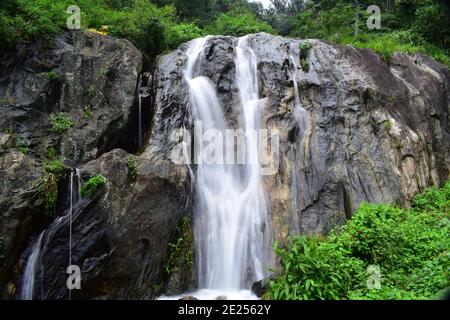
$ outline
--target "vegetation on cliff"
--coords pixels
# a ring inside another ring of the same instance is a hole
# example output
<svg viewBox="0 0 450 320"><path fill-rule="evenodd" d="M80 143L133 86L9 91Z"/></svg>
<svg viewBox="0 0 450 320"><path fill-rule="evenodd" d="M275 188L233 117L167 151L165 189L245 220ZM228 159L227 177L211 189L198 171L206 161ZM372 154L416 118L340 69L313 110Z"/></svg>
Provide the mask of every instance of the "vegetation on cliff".
<svg viewBox="0 0 450 320"><path fill-rule="evenodd" d="M442 189L432 188L415 198L412 209L408 210L388 205L363 204L352 219L342 229L333 231L327 238L313 237L292 237L288 248L277 247L276 251L282 262L282 272L277 279L271 282L270 297L276 299L426 299L438 298L440 292L450 285L450 244L449 240L450 226L450 181Z"/></svg>
<svg viewBox="0 0 450 320"><path fill-rule="evenodd" d="M423 52L450 66L450 9L440 0L417 0L413 1L401 0L360 0L327 0L323 1L311 0L272 0L272 8L264 8L260 3L244 0L79 0L75 3L80 7L82 28L131 40L148 58L152 59L163 51L174 49L183 42L208 34L240 36L251 33L264 32L286 36L305 38L316 38L372 49L379 52L386 61L396 51ZM55 35L66 29L66 20L71 15L65 11L75 1L69 0L3 0L0 6L0 49L8 48L19 42L37 40L48 44ZM367 7L374 4L381 8L381 30L369 30L365 24L370 15L367 11Z"/></svg>

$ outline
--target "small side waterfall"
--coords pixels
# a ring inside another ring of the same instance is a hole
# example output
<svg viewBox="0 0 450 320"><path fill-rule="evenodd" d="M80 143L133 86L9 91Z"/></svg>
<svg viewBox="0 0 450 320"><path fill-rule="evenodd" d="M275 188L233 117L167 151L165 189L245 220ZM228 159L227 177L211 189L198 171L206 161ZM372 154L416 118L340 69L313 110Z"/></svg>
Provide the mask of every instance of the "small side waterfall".
<svg viewBox="0 0 450 320"><path fill-rule="evenodd" d="M23 274L22 281L22 285L20 295L21 300L32 300L33 298L35 278L35 273L36 265L38 261L40 255L40 251L42 240L44 235L43 231L39 236L37 241L32 245L31 253L28 258L25 267Z"/></svg>
<svg viewBox="0 0 450 320"><path fill-rule="evenodd" d="M150 75L145 73L140 75L138 83L138 137L138 147L141 148L143 144L143 133L142 122L143 118L142 101L150 96ZM144 74L147 78L147 84L145 87L144 82Z"/></svg>
<svg viewBox="0 0 450 320"><path fill-rule="evenodd" d="M81 199L81 185L82 183L80 171L79 169L73 169L71 172L69 184L69 211L67 216L58 218L45 230L40 234L37 241L32 245L31 252L28 258L23 272L21 284L20 297L21 300L32 300L36 297L35 284L38 269L40 268L41 254L44 250L43 250L46 245L45 241L49 238L49 235L59 229L65 219L68 218L70 223L69 240L69 265L72 265L72 218L73 208ZM71 294L69 290L69 299L71 298Z"/></svg>
<svg viewBox="0 0 450 320"><path fill-rule="evenodd" d="M267 275L270 262L267 258L270 254L272 237L267 205L261 178L258 139L255 133L259 128L263 105L259 97L257 59L249 45L246 37L240 39L236 47L236 78L245 130L246 165L208 164L204 161L200 161L195 172L195 234L199 284L201 291L210 291L203 296L211 298L223 292L228 297L251 297L248 290L253 282L263 279ZM217 95L215 86L209 78L202 76L197 64L203 57L204 48L208 38L193 40L187 51L187 58L184 76L190 90L191 116L194 121L201 121L203 130L214 129L223 133L227 128L227 121Z"/></svg>
<svg viewBox="0 0 450 320"><path fill-rule="evenodd" d="M292 74L292 78L295 96L293 113L296 124L296 135L293 150L294 156L292 170L291 190L292 204L292 213L291 211L292 219L290 226L290 234L300 234L300 222L298 216L298 203L297 199L298 197L297 162L299 155L302 151L299 147L302 143L307 127L308 113L302 106L300 98L298 82L299 78L299 67L297 63L300 56L300 52L294 52L297 51L295 47L291 42L290 51L291 49L290 59L293 67Z"/></svg>

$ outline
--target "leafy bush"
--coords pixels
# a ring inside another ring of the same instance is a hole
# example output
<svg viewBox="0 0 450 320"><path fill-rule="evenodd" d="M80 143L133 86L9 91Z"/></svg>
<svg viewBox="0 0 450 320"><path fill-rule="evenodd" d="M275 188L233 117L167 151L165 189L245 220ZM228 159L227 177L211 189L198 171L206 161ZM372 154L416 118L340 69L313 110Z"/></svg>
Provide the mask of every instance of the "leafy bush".
<svg viewBox="0 0 450 320"><path fill-rule="evenodd" d="M67 132L74 124L73 120L67 115L64 113L59 113L58 115L52 114L50 115L51 131L54 133L61 134Z"/></svg>
<svg viewBox="0 0 450 320"><path fill-rule="evenodd" d="M447 8L438 4L436 0L417 1L413 2L404 0L400 0L395 2L395 9L382 9L381 30L368 30L365 24L369 15L365 10L365 4L360 5L358 35L355 35L356 15L357 11L352 1L339 1L325 6L322 2L316 6L306 8L290 20L292 29L289 35L294 37L322 39L342 44L348 44L357 47L370 49L378 53L384 61L389 62L393 54L398 51L410 53L421 52L431 56L450 67L450 39L450 16ZM383 6L381 2L377 5Z"/></svg>
<svg viewBox="0 0 450 320"><path fill-rule="evenodd" d="M48 162L44 163L44 173L49 174L53 174L57 176L59 178L70 172L70 169L66 166L60 161L58 160Z"/></svg>
<svg viewBox="0 0 450 320"><path fill-rule="evenodd" d="M44 202L44 207L46 214L50 216L55 213L58 197L58 183L61 179L65 177L68 172L70 172L70 169L64 165L61 161L57 160L52 161L44 163L43 169L44 173L42 188L42 195Z"/></svg>
<svg viewBox="0 0 450 320"><path fill-rule="evenodd" d="M138 163L135 157L130 155L130 156L127 157L127 165L128 175L131 180L135 180L137 176L138 172L137 171L137 167Z"/></svg>
<svg viewBox="0 0 450 320"><path fill-rule="evenodd" d="M444 5L433 1L427 1L426 5L419 7L415 14L415 20L412 26L412 31L430 43L436 44L443 48L447 48L448 52L450 49L450 9Z"/></svg>
<svg viewBox="0 0 450 320"><path fill-rule="evenodd" d="M288 248L275 247L281 260L283 271L271 284L270 297L276 299L430 299L435 297L438 292L449 286L449 273L450 263L449 254L450 244L448 240L450 229L449 215L450 211L450 181L442 189L432 188L415 198L412 211L386 205L363 204L348 223L340 230L334 231L324 239L318 238L292 237ZM367 270L369 266L379 266L381 273L381 289L369 289L367 284L368 278Z"/></svg>
<svg viewBox="0 0 450 320"><path fill-rule="evenodd" d="M173 242L169 243L169 251L168 260L164 266L164 269L167 275L170 275L174 273L180 273L181 278L186 278L192 273L193 259L193 251L194 241L192 227L190 219L188 216L185 216L177 226L177 238Z"/></svg>
<svg viewBox="0 0 450 320"><path fill-rule="evenodd" d="M106 184L107 180L105 177L99 174L95 176L90 179L82 186L81 190L81 194L83 198L87 198L90 197L95 194L99 187L103 186Z"/></svg>
<svg viewBox="0 0 450 320"><path fill-rule="evenodd" d="M246 13L238 15L233 13L226 14L222 12L218 17L213 23L205 28L206 33L216 35L243 36L247 34L262 32L266 32L272 34L276 34L275 30L267 23L257 19L254 15L250 13Z"/></svg>
<svg viewBox="0 0 450 320"><path fill-rule="evenodd" d="M81 23L83 29L96 30L107 30L110 35L125 38L130 40L149 57L154 57L162 51L175 48L181 43L201 35L201 31L194 22L188 23L180 23L175 7L171 5L158 7L148 0L122 1L100 0L79 0L75 2L81 8ZM37 41L50 44L55 35L67 30L66 21L69 16L66 12L67 6L75 4L70 0L2 0L7 2L0 9L0 41L1 47L6 49L18 42Z"/></svg>

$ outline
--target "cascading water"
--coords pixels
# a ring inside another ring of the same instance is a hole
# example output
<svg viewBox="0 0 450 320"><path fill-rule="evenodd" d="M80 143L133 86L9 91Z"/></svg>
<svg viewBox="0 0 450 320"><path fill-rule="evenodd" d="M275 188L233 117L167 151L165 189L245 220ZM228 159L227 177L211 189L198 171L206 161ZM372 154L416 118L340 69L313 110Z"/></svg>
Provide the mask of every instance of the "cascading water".
<svg viewBox="0 0 450 320"><path fill-rule="evenodd" d="M138 147L141 148L143 144L143 137L142 118L142 100L148 98L150 95L150 76L146 73L142 74L141 73L138 83ZM144 85L144 82L143 75L147 75L148 76L147 81L147 86Z"/></svg>
<svg viewBox="0 0 450 320"><path fill-rule="evenodd" d="M230 298L251 298L248 289L253 282L263 279L267 274L270 264L271 238L267 204L262 184L261 169L259 158L258 138L256 134L262 114L263 104L259 97L256 57L244 36L239 41L236 48L236 81L239 88L242 118L245 126L245 143L246 165L211 164L203 160L202 155L197 155L200 159L195 175L196 202L194 219L199 285L201 290L196 297L213 298L221 293ZM217 95L215 87L210 79L201 75L198 62L203 58L203 51L208 38L193 40L187 51L187 60L184 76L190 90L191 114L194 121L201 121L203 133L210 128L224 133L227 128L227 121Z"/></svg>
<svg viewBox="0 0 450 320"><path fill-rule="evenodd" d="M69 211L67 216L58 218L45 230L40 234L37 241L33 245L31 249L31 253L28 258L23 272L21 285L20 296L21 300L32 300L35 296L35 285L36 275L41 259L41 254L44 250L46 245L46 239L48 239L50 235L60 228L65 218L69 218L69 265L72 265L72 218L73 208L81 199L81 175L79 169L73 169L70 176L69 195ZM74 192L74 183L77 187L77 193ZM71 294L69 290L69 299L71 298Z"/></svg>
<svg viewBox="0 0 450 320"><path fill-rule="evenodd" d="M44 234L42 231L37 241L33 245L25 267L22 279L22 285L20 295L21 300L32 300L33 298L35 278L35 273L36 265L38 261L40 254L40 250L42 241Z"/></svg>
<svg viewBox="0 0 450 320"><path fill-rule="evenodd" d="M293 88L294 86L295 103L293 113L297 128L297 137L293 148L294 156L292 170L291 190L292 200L292 217L290 234L300 234L300 223L298 217L298 206L297 199L298 195L297 178L297 163L298 155L301 150L298 146L302 143L307 126L307 122L308 116L307 111L303 108L301 104L298 83L298 76L299 68L297 62L299 59L300 53L295 54L291 52L290 58L293 68L292 74ZM291 43L291 50L295 47Z"/></svg>

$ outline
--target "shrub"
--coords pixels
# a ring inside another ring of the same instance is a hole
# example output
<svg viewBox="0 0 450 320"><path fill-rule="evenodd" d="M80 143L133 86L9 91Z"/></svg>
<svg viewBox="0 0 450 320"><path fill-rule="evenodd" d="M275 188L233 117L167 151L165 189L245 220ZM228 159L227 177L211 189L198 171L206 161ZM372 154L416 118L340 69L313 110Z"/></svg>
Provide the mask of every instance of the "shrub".
<svg viewBox="0 0 450 320"><path fill-rule="evenodd" d="M82 197L86 198L90 197L95 194L99 187L103 186L106 184L107 180L105 177L99 174L95 176L90 179L83 185L81 189L81 193Z"/></svg>
<svg viewBox="0 0 450 320"><path fill-rule="evenodd" d="M219 15L217 19L210 25L205 28L206 33L211 34L218 35L241 36L248 34L262 32L266 32L272 34L276 34L275 30L267 23L260 20L256 18L257 17L250 13L247 13L238 15L233 13L227 14L224 13Z"/></svg>
<svg viewBox="0 0 450 320"><path fill-rule="evenodd" d="M51 132L55 133L60 134L67 132L74 124L73 120L67 115L64 113L59 113L58 115L52 114L50 115L51 131Z"/></svg>
<svg viewBox="0 0 450 320"><path fill-rule="evenodd" d="M46 151L46 157L50 160L57 160L59 157L60 156L59 151L52 146L47 146Z"/></svg>
<svg viewBox="0 0 450 320"><path fill-rule="evenodd" d="M276 252L281 259L282 273L271 283L270 298L278 299L430 299L449 285L449 275L448 271L450 267L448 234L450 230L449 216L450 212L450 181L442 189L432 188L415 198L412 210L406 210L388 205L362 204L352 219L340 231L334 231L326 238L292 237L287 248L276 247ZM371 265L379 266L381 273L381 289L369 289L367 283L368 278L367 269Z"/></svg>
<svg viewBox="0 0 450 320"><path fill-rule="evenodd" d="M127 157L127 165L128 175L131 180L135 180L137 176L138 172L137 171L137 167L138 163L135 157L130 155L130 156Z"/></svg>
<svg viewBox="0 0 450 320"><path fill-rule="evenodd" d="M42 194L44 202L44 207L45 211L48 215L52 215L55 213L58 197L58 183L61 179L65 177L68 172L71 170L60 161L56 160L49 162L45 162L43 167L44 175L42 187Z"/></svg>
<svg viewBox="0 0 450 320"><path fill-rule="evenodd" d="M44 72L40 74L42 77L47 78L51 80L54 80L59 79L59 75L54 71L50 71L48 72Z"/></svg>
<svg viewBox="0 0 450 320"><path fill-rule="evenodd" d="M435 3L428 1L428 3L418 8L415 14L415 20L412 27L413 32L417 34L430 43L435 44L450 51L450 9L443 4Z"/></svg>
<svg viewBox="0 0 450 320"><path fill-rule="evenodd" d="M192 272L193 260L193 251L194 241L192 228L190 218L186 215L177 226L177 238L173 242L169 243L169 254L167 263L164 265L164 269L168 276L174 273L180 273L181 278L186 278Z"/></svg>
<svg viewBox="0 0 450 320"><path fill-rule="evenodd" d="M54 161L46 162L44 164L44 168L43 166L44 173L49 174L53 174L57 177L60 178L62 177L69 172L70 172L70 168L69 168L63 164L60 160L52 160Z"/></svg>

